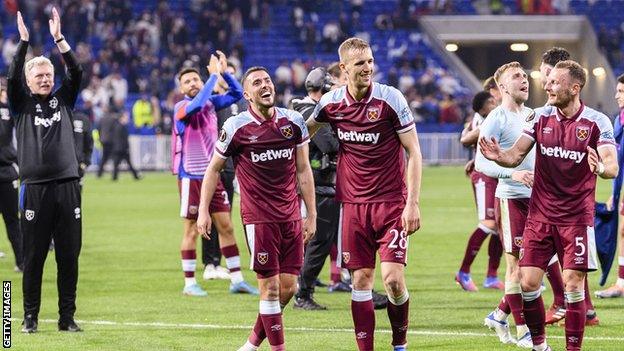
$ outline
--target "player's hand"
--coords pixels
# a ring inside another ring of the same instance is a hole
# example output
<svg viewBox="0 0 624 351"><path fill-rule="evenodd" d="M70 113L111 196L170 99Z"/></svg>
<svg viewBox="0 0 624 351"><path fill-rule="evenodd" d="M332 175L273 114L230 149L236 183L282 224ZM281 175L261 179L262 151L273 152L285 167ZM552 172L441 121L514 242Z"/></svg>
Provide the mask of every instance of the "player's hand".
<svg viewBox="0 0 624 351"><path fill-rule="evenodd" d="M525 170L521 170L523 171L514 171L511 176L512 180L519 182L523 184L528 187L532 187L533 186L534 178L534 173L531 171Z"/></svg>
<svg viewBox="0 0 624 351"><path fill-rule="evenodd" d="M219 63L219 67L221 75L222 74L226 72L227 68L227 58L225 54L222 51L218 50L216 52L218 57Z"/></svg>
<svg viewBox="0 0 624 351"><path fill-rule="evenodd" d="M209 64L207 67L209 74L218 74L220 73L219 64L219 60L215 55L211 54L209 62Z"/></svg>
<svg viewBox="0 0 624 351"><path fill-rule="evenodd" d="M54 6L52 9L52 17L49 21L49 29L51 34L55 41L59 39L62 37L61 30L61 28L60 17L57 10Z"/></svg>
<svg viewBox="0 0 624 351"><path fill-rule="evenodd" d="M484 157L490 160L494 161L498 160L502 152L502 151L496 139L492 136L489 141L484 137L479 139L479 146Z"/></svg>
<svg viewBox="0 0 624 351"><path fill-rule="evenodd" d="M198 212L199 212L197 221L196 223L199 234L201 234L205 239L209 240L210 238L211 229L212 225L210 213L206 210L204 210L200 208Z"/></svg>
<svg viewBox="0 0 624 351"><path fill-rule="evenodd" d="M468 161L465 166L464 169L466 176L470 176L470 175L473 171L475 166L475 162L474 159L472 159Z"/></svg>
<svg viewBox="0 0 624 351"><path fill-rule="evenodd" d="M18 31L20 35L20 39L23 41L29 41L29 33L27 28L24 22L20 11L18 11L17 14L17 21Z"/></svg>
<svg viewBox="0 0 624 351"><path fill-rule="evenodd" d="M303 226L304 245L305 244L306 244L314 237L316 230L316 222L317 218L315 214L309 214L308 212L308 216L304 219Z"/></svg>
<svg viewBox="0 0 624 351"><path fill-rule="evenodd" d="M418 205L414 204L406 204L401 217L402 225L403 229L405 230L407 235L411 235L420 228L420 213Z"/></svg>
<svg viewBox="0 0 624 351"><path fill-rule="evenodd" d="M597 152L592 148L588 146L587 145L588 157L588 162L590 169L592 173L598 174L598 168L599 158Z"/></svg>

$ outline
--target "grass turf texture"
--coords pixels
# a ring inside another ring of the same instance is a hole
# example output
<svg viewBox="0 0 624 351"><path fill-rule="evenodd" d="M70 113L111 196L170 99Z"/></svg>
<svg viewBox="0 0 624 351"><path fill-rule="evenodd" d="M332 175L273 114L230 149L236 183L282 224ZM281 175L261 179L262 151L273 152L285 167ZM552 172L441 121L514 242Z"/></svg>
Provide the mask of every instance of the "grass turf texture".
<svg viewBox="0 0 624 351"><path fill-rule="evenodd" d="M118 183L87 176L83 196L83 243L81 256L76 318L85 331L78 334L59 333L56 329L57 310L56 271L53 253L49 255L44 274L39 333L26 336L19 331L22 318L21 275L13 272L13 260L3 228L0 232L0 245L8 256L0 260L0 278L12 281L12 350L234 350L244 343L258 310L257 296L228 294L228 281L202 281L199 263L197 274L199 283L210 294L205 298L182 296L183 279L179 249L182 232L175 177L164 173L149 173L138 183L125 174ZM454 282L453 277L459 266L468 236L477 223L470 183L460 167L429 167L424 170L421 201L422 229L411 237L407 280L411 298L409 346L411 350L517 350L515 346L501 345L496 337L482 325L483 319L498 303L502 292L481 288L478 293L465 293ZM315 296L318 302L328 306L329 310L308 312L293 309L291 301L284 314L287 347L291 350L356 350L350 311L350 293L328 293L320 287ZM586 329L584 347L588 350L621 350L624 343L624 323L622 317L622 299L594 300L602 325ZM377 311L376 348L390 349L391 336L386 311ZM247 269L249 261L236 203L234 221L246 279L254 282L254 274ZM484 244L472 268L474 281L481 287L487 264L487 243ZM556 351L564 348L563 327L548 327L549 342ZM598 193L603 200L608 197L610 183L601 180ZM597 289L598 273L590 276L592 291ZM545 291L545 305L552 303L551 290ZM320 278L328 281L327 265ZM375 288L382 290L378 271ZM608 283L613 282L617 274L614 268ZM504 277L504 261L498 273ZM268 350L266 342L261 349Z"/></svg>

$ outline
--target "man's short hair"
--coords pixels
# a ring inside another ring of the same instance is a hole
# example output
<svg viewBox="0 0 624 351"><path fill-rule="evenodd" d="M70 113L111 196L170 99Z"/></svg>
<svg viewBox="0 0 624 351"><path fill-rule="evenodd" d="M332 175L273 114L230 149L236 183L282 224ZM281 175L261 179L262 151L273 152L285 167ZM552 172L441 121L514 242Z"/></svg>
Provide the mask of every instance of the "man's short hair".
<svg viewBox="0 0 624 351"><path fill-rule="evenodd" d="M481 110L484 106L488 99L493 98L493 96L488 92L490 91L482 91L477 93L474 97L472 101L472 108L474 112L477 112Z"/></svg>
<svg viewBox="0 0 624 351"><path fill-rule="evenodd" d="M335 78L339 78L342 74L342 72L339 65L339 62L334 62L328 66L327 71L331 76Z"/></svg>
<svg viewBox="0 0 624 351"><path fill-rule="evenodd" d="M51 67L54 71L54 67L52 63L47 57L42 56L38 56L29 60L25 63L24 70L25 75L28 76L28 74L32 69L32 68L36 66L47 65Z"/></svg>
<svg viewBox="0 0 624 351"><path fill-rule="evenodd" d="M542 62L549 65L554 66L559 62L569 60L570 58L570 53L566 49L559 47L554 47L546 51L542 56Z"/></svg>
<svg viewBox="0 0 624 351"><path fill-rule="evenodd" d="M263 71L267 73L270 77L270 74L266 67L260 66L253 66L248 69L247 70L244 74L241 81L241 85L244 85L246 80L251 73L259 71Z"/></svg>
<svg viewBox="0 0 624 351"><path fill-rule="evenodd" d="M586 82L587 76L582 66L576 62L572 60L564 60L566 61L561 61L556 64L554 68L557 69L567 69L571 77L579 83L581 89L583 88Z"/></svg>
<svg viewBox="0 0 624 351"><path fill-rule="evenodd" d="M505 64L499 67L496 71L494 75L494 79L497 85L501 84L500 83L500 79L505 72L509 69L514 68L518 68L522 69L522 65L518 62L517 61L513 61Z"/></svg>
<svg viewBox="0 0 624 351"><path fill-rule="evenodd" d="M624 74L621 74L621 75L617 77L617 82L620 83L624 84Z"/></svg>
<svg viewBox="0 0 624 351"><path fill-rule="evenodd" d="M488 91L491 89L498 89L498 87L494 78L494 76L489 76L485 81L483 85L483 89L486 91Z"/></svg>
<svg viewBox="0 0 624 351"><path fill-rule="evenodd" d="M346 54L349 50L355 50L362 51L370 48L369 43L362 39L356 37L352 37L347 39L340 45L338 50L340 61L344 63L344 58Z"/></svg>
<svg viewBox="0 0 624 351"><path fill-rule="evenodd" d="M199 70L193 67L186 67L179 71L179 72L177 75L179 81L181 81L182 76L189 73L195 73L199 76L201 77Z"/></svg>

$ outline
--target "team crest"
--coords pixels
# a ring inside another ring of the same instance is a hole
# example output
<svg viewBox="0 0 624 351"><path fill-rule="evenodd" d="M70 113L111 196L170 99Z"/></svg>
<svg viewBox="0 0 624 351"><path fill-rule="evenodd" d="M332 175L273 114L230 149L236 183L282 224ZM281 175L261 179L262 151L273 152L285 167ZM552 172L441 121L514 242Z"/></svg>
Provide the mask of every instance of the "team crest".
<svg viewBox="0 0 624 351"><path fill-rule="evenodd" d="M535 116L536 115L534 111L531 111L530 115L526 118L526 122L530 122L534 120Z"/></svg>
<svg viewBox="0 0 624 351"><path fill-rule="evenodd" d="M189 206L189 213L194 215L198 213L198 206Z"/></svg>
<svg viewBox="0 0 624 351"><path fill-rule="evenodd" d="M495 215L495 210L492 208L487 208L486 211L486 215L489 217L494 217Z"/></svg>
<svg viewBox="0 0 624 351"><path fill-rule="evenodd" d="M367 117L369 121L375 121L379 119L380 115L380 109L378 108L372 108L372 107L367 109Z"/></svg>
<svg viewBox="0 0 624 351"><path fill-rule="evenodd" d="M294 134L293 131L293 129L291 125L288 125L280 127L280 131L283 136L288 139L292 138Z"/></svg>
<svg viewBox="0 0 624 351"><path fill-rule="evenodd" d="M523 241L523 237L516 237L515 236L514 241L515 246L520 247L522 247Z"/></svg>
<svg viewBox="0 0 624 351"><path fill-rule="evenodd" d="M56 97L53 97L49 102L49 107L53 109L55 109L58 105L58 101Z"/></svg>
<svg viewBox="0 0 624 351"><path fill-rule="evenodd" d="M268 253L266 252L261 252L257 254L257 258L258 262L262 265L266 264L268 261Z"/></svg>
<svg viewBox="0 0 624 351"><path fill-rule="evenodd" d="M342 255L343 261L345 264L349 262L350 258L350 253L348 252L343 252Z"/></svg>
<svg viewBox="0 0 624 351"><path fill-rule="evenodd" d="M26 220L30 221L33 220L35 213L33 210L26 210L25 212L25 216Z"/></svg>
<svg viewBox="0 0 624 351"><path fill-rule="evenodd" d="M589 136L589 127L585 126L577 126L576 129L576 137L581 141L582 141L586 140Z"/></svg>
<svg viewBox="0 0 624 351"><path fill-rule="evenodd" d="M227 136L227 134L224 129L221 129L219 136L219 141L224 142L226 140Z"/></svg>

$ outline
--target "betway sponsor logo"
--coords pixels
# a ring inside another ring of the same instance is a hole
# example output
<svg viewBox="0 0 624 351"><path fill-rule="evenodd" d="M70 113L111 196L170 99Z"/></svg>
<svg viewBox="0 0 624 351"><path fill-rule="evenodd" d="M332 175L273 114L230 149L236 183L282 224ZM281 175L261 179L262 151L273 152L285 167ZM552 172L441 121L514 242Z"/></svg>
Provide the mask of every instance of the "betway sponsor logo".
<svg viewBox="0 0 624 351"><path fill-rule="evenodd" d="M61 111L56 111L51 118L44 118L37 116L35 116L34 121L35 126L42 126L46 128L50 127L55 122L59 122L61 119Z"/></svg>
<svg viewBox="0 0 624 351"><path fill-rule="evenodd" d="M286 159L291 159L293 154L293 149L288 149L274 150L270 149L258 154L252 151L251 154L252 162L261 162L279 159L285 158Z"/></svg>
<svg viewBox="0 0 624 351"><path fill-rule="evenodd" d="M585 152L573 151L564 149L558 146L554 147L547 147L540 145L541 152L543 155L572 160L573 161L578 164L581 162L586 154Z"/></svg>
<svg viewBox="0 0 624 351"><path fill-rule="evenodd" d="M343 141L347 141L362 142L375 144L379 141L380 133L367 133L352 131L342 131L341 129L337 129L338 138Z"/></svg>

